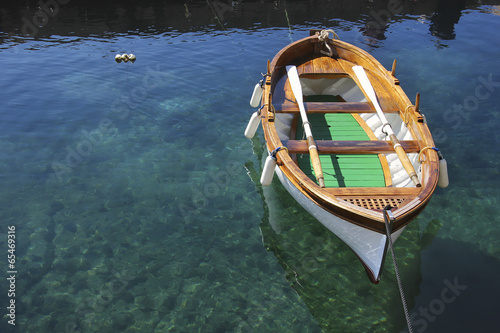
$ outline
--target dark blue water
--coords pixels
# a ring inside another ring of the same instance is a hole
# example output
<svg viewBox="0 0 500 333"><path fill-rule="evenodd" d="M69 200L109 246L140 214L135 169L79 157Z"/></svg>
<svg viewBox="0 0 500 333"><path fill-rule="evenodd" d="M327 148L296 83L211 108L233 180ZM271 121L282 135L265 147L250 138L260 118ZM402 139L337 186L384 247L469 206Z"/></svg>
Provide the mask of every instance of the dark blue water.
<svg viewBox="0 0 500 333"><path fill-rule="evenodd" d="M342 40L369 50L387 69L398 58L396 74L411 100L420 91L421 108L448 163L451 186L437 190L426 210L409 226L395 247L415 332L496 332L500 321L497 314L500 266L499 188L500 62L500 7L493 2L479 6L474 2L314 2L190 1L169 3L89 2L85 5L63 0L47 2L47 12L34 2L0 5L0 191L1 307L0 332L402 332L406 326L392 263L388 259L380 285L371 285L353 252L298 206L277 182L265 189L257 183L264 143L261 129L251 142L242 135L252 110L248 103L254 84L259 81L267 60L287 44L308 35L309 28L334 28ZM115 63L115 54L132 53L138 57L135 63ZM9 252L9 227L15 227L15 251ZM13 267L8 267L8 254L16 255ZM15 300L15 311L6 309Z"/></svg>

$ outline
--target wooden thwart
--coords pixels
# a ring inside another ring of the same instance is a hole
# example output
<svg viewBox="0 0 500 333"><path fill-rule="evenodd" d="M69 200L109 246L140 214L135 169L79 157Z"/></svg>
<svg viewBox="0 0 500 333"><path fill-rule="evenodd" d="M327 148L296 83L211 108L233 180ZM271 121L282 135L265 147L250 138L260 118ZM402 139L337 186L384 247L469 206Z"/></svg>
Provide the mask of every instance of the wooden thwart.
<svg viewBox="0 0 500 333"><path fill-rule="evenodd" d="M305 102L304 105L307 113L376 113L376 111L372 104L368 102ZM299 108L296 103L283 103L281 104L274 104L276 112L299 113ZM384 112L389 113L396 113L400 110L396 108L392 108L390 109L385 109Z"/></svg>
<svg viewBox="0 0 500 333"><path fill-rule="evenodd" d="M390 141L340 141L320 140L316 140L316 144L319 154L375 154L394 153L395 151ZM308 149L307 141L303 140L283 140L283 145L288 148L289 153L294 154L304 154L309 152ZM407 153L415 153L419 152L419 148L418 141L412 140L402 140L400 143Z"/></svg>

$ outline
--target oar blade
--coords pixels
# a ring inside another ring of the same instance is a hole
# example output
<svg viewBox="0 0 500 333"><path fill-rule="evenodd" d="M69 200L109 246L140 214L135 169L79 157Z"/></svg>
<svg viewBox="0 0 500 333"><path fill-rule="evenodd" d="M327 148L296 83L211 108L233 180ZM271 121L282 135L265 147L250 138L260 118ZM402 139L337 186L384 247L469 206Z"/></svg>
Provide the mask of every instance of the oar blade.
<svg viewBox="0 0 500 333"><path fill-rule="evenodd" d="M296 66L286 66L288 76L290 84L296 100L299 106L299 110L303 104L302 89L300 81L298 72Z"/></svg>
<svg viewBox="0 0 500 333"><path fill-rule="evenodd" d="M286 67L289 80L292 90L299 107L300 113L309 147L309 151L314 171L320 187L324 188L325 186L323 173L316 145L315 144L310 125L303 102L302 94L303 94L299 76L296 66L291 65Z"/></svg>
<svg viewBox="0 0 500 333"><path fill-rule="evenodd" d="M381 118L385 119L385 116L383 116L382 110L379 104L373 87L363 67L361 66L353 66L352 68L356 75L361 85L361 86L368 96L370 100L374 106L377 112ZM380 113L382 113L382 117L381 115Z"/></svg>

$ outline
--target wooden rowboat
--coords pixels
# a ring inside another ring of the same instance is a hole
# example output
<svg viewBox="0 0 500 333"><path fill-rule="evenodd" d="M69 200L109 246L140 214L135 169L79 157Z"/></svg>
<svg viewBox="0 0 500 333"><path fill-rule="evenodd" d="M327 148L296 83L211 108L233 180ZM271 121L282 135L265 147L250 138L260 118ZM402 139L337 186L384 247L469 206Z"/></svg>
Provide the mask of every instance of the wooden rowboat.
<svg viewBox="0 0 500 333"><path fill-rule="evenodd" d="M261 180L264 186L269 184L275 171L283 185L299 204L350 247L362 262L371 281L378 284L387 251L390 234L393 241L402 233L404 229L427 205L439 181L444 186L448 185L444 159L436 148L424 117L418 110L418 93L415 105L411 103L394 75L396 61L389 72L372 56L359 48L339 40L333 31L312 30L310 36L286 46L269 62L265 78L255 89L251 103L254 107L261 103L261 108L252 116L245 135L251 139L261 121L269 155L266 161ZM392 229L386 228L384 216L391 217ZM330 40L329 32L335 37Z"/></svg>

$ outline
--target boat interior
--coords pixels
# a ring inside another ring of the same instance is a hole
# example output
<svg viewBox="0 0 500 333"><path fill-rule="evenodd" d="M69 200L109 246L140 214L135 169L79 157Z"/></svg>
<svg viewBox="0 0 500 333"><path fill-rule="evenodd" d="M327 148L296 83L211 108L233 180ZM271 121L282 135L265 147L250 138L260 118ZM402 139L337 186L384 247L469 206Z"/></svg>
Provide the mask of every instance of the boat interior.
<svg viewBox="0 0 500 333"><path fill-rule="evenodd" d="M352 68L354 64L342 59L320 56L305 62L297 67L303 91L305 107L319 154L325 178L326 189L340 199L364 208L380 210L387 205L395 207L400 206L404 201L413 199L419 191L413 184L394 151L389 139L382 130L382 124L378 117L374 107L360 88ZM276 112L275 125L280 139L287 148L293 159L305 174L316 181L310 159L298 107L285 71L273 88L272 102ZM419 176L421 177L420 164L418 160L419 145L406 126L401 116L405 110L400 110L395 102L385 90L377 89L377 96L381 107ZM368 73L371 82L376 82L377 78ZM368 187L372 196L366 196Z"/></svg>

